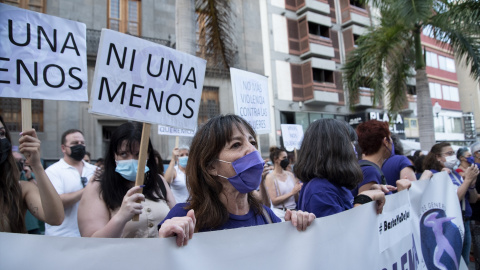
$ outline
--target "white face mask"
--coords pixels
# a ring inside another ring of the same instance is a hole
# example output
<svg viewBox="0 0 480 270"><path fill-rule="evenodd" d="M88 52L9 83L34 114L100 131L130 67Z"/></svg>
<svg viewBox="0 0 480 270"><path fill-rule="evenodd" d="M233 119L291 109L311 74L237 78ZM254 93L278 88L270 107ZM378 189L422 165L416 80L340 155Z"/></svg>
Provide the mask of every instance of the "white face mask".
<svg viewBox="0 0 480 270"><path fill-rule="evenodd" d="M451 155L453 156L447 156L446 158L446 162L445 160L444 165L446 168L453 169L457 163L458 160L457 159L455 155Z"/></svg>

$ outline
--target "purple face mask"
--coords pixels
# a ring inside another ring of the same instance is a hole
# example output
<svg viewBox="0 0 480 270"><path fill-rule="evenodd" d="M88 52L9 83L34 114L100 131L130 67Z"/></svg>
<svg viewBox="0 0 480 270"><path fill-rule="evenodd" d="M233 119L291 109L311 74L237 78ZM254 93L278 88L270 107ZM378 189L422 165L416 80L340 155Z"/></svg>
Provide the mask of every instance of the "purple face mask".
<svg viewBox="0 0 480 270"><path fill-rule="evenodd" d="M225 161L219 159L219 161L227 163L231 163L237 175L229 178L221 175L217 175L223 178L228 179L231 184L241 193L248 193L252 191L257 189L261 182L262 175L264 166L264 162L259 152L255 151L248 154L243 157L238 159L233 162L229 162Z"/></svg>

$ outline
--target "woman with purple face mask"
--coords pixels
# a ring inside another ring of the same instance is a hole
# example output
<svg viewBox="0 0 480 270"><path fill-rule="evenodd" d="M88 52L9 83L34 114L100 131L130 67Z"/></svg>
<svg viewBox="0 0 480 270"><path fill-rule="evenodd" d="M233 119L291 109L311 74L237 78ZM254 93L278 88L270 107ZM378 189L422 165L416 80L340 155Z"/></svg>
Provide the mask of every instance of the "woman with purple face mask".
<svg viewBox="0 0 480 270"><path fill-rule="evenodd" d="M223 115L212 118L197 131L191 144L188 163L186 169L187 185L190 195L188 202L176 205L159 225L159 238L176 236L178 246L186 245L195 232L211 231L259 225L280 222L279 218L267 207L263 206L253 195L253 191L257 189L261 181L264 166L264 162L257 150L256 135L252 127L241 117L234 115ZM301 232L313 222L315 215L305 212L288 210L285 216L285 220L290 221Z"/></svg>

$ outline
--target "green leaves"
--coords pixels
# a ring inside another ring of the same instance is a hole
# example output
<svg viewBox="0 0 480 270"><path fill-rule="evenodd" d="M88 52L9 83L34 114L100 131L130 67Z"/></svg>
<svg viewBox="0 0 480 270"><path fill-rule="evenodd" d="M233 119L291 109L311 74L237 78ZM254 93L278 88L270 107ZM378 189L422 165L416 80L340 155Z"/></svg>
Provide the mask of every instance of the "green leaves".
<svg viewBox="0 0 480 270"><path fill-rule="evenodd" d="M236 49L234 39L234 21L230 1L206 0L196 0L196 10L198 17L198 21L200 45L207 55L206 59L213 61L209 64L221 63L226 68L233 66Z"/></svg>

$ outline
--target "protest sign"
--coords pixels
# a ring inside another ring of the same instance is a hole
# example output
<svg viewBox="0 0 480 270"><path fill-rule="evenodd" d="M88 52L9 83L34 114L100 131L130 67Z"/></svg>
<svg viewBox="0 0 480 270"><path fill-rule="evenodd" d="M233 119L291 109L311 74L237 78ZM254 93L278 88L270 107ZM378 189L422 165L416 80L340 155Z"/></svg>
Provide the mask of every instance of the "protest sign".
<svg viewBox="0 0 480 270"><path fill-rule="evenodd" d="M281 124L281 129L283 142L284 146L287 151L292 151L296 149L300 149L301 144L303 139L303 128L301 125L287 124Z"/></svg>
<svg viewBox="0 0 480 270"><path fill-rule="evenodd" d="M257 134L264 134L269 133L271 128L270 123L270 110L268 88L268 78L264 76L249 72L233 68L230 68L231 79L235 106L235 114L236 114L244 118L253 127Z"/></svg>
<svg viewBox="0 0 480 270"><path fill-rule="evenodd" d="M144 122L164 125L187 129L195 129L197 125L198 111L200 103L206 66L206 61L201 59L143 39L106 29L102 30L93 83L91 99L91 112Z"/></svg>
<svg viewBox="0 0 480 270"><path fill-rule="evenodd" d="M0 3L0 97L35 99L82 101L88 101L87 84L86 35L86 28L85 24L23 9Z"/></svg>
<svg viewBox="0 0 480 270"><path fill-rule="evenodd" d="M468 269L460 256L463 226L459 203L454 186L446 173L437 173L432 179L413 182L411 189L387 196L383 214L376 215L376 203L372 202L338 214L316 219L305 232L298 232L289 222L195 234L186 247L176 247L175 238L159 239L102 239L54 237L4 233L0 233L0 269L86 269L151 268L153 259L161 263L162 268L169 269L375 269L379 270L420 269ZM442 225L446 234L442 235L436 224ZM289 254L280 258L278 254Z"/></svg>
<svg viewBox="0 0 480 270"><path fill-rule="evenodd" d="M160 135L177 136L181 136L192 137L195 135L196 131L196 128L195 130L183 129L171 127L166 126L158 125L158 134Z"/></svg>

